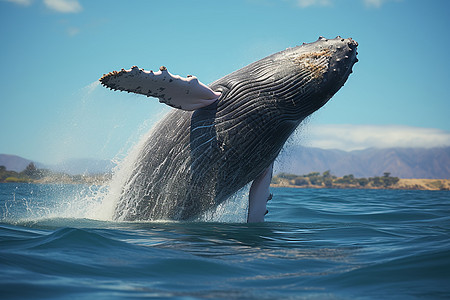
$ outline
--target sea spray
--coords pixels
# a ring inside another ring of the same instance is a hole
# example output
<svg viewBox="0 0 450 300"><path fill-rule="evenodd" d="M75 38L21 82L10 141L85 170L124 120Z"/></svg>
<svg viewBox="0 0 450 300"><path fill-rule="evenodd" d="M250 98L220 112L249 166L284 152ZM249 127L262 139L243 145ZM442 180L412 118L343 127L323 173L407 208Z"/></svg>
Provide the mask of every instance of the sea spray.
<svg viewBox="0 0 450 300"><path fill-rule="evenodd" d="M152 133L152 129L143 135L139 142L129 150L128 154L123 158L121 153L116 156L113 162L117 164L113 171L112 179L103 185L91 184L31 184L19 183L6 199L2 211L2 220L10 223L33 222L31 223L63 219L68 220L86 219L101 221L124 221L113 217L121 194L129 183L128 179L137 171L135 163L138 159L143 146L148 138ZM201 222L246 223L247 212L249 184L224 202L200 216L194 221ZM131 199L125 208L134 210L138 199Z"/></svg>
<svg viewBox="0 0 450 300"><path fill-rule="evenodd" d="M286 169L290 166L293 159L293 155L292 151L293 147L307 144L308 142L305 136L307 137L310 126L310 123L312 116L308 116L295 130L291 136L288 139L277 157L275 161L273 173L274 174L280 173L281 171Z"/></svg>
<svg viewBox="0 0 450 300"><path fill-rule="evenodd" d="M90 204L85 211L84 218L106 221L114 220L114 212L124 187L128 184L127 180L135 171L135 163L145 142L151 134L155 124L151 125L149 120L145 120L139 127L136 133L131 135L125 144L111 161L115 166L112 171L112 178L99 189L94 188L94 191L90 195L78 200L84 201L83 200ZM163 113L159 113L159 119L161 119ZM135 137L140 134L140 138ZM132 206L133 202L128 205ZM147 131L145 134L141 133Z"/></svg>
<svg viewBox="0 0 450 300"><path fill-rule="evenodd" d="M114 170L112 179L108 184L108 192L102 200L102 208L97 217L102 220L113 219L117 221L123 221L120 217L116 219L114 216L116 207L120 201L122 193L130 189L130 185L133 181L129 179L137 175L136 165L149 137L150 137L157 126L156 123L148 132L141 137L138 143L131 148L126 156L120 161L115 161L117 165ZM248 185L243 188L234 194L227 200L211 210L200 216L196 221L209 222L246 222L248 201L248 192L251 185ZM139 202L138 199L130 199L123 197L128 202L120 206L127 211L120 216L126 215L128 211L134 211ZM150 172L153 170L147 170Z"/></svg>
<svg viewBox="0 0 450 300"><path fill-rule="evenodd" d="M248 207L248 200L249 192L251 184L248 184L227 199L227 200L220 204L216 207L206 212L198 218L198 221L209 222L234 223L244 223L247 221Z"/></svg>
<svg viewBox="0 0 450 300"><path fill-rule="evenodd" d="M113 220L114 216L115 209L120 199L121 195L126 188L128 184L130 184L128 179L132 176L135 171L135 162L137 161L142 149L144 146L146 141L151 134L155 127L154 125L147 133L142 136L138 143L130 149L128 153L117 165L113 171L113 176L108 185L108 193L102 202L103 206L102 215ZM124 206L128 209L133 209L133 205L136 203L128 203Z"/></svg>
<svg viewBox="0 0 450 300"><path fill-rule="evenodd" d="M50 189L46 188L46 195L41 194L40 185L19 185L16 192L11 195L11 200L5 202L5 209L3 209L3 219L24 220L34 221L45 219L87 219L105 221L124 221L113 217L122 193L127 190L131 183L130 179L136 172L136 163L146 142L156 128L155 119L161 120L167 109L163 109L152 113L151 118L141 123L138 129L131 132L128 139L112 160L115 166L112 172L112 179L103 185L87 185L53 184ZM59 128L59 135L53 136L53 141L59 141L58 145L51 147L53 151L59 151L58 157L72 151L82 143L79 139L81 133L87 129L86 123L92 124L91 115L93 102L98 85L97 80L81 89L82 95L70 110L71 117L65 118L65 122ZM224 202L200 216L195 221L208 222L246 222L249 185L247 185ZM124 207L128 210L135 210L139 199L131 199ZM107 144L110 144L115 126L107 136ZM104 145L100 153L105 153L106 146ZM95 133L94 127L91 133Z"/></svg>
<svg viewBox="0 0 450 300"><path fill-rule="evenodd" d="M10 194L4 197L5 201L2 213L2 219L12 221L10 222L35 221L46 219L65 218L72 219L95 219L95 212L101 203L100 199L104 193L104 187L96 185L56 184L38 184L18 183L14 188Z"/></svg>
<svg viewBox="0 0 450 300"><path fill-rule="evenodd" d="M149 137L152 135L158 124L154 124L146 134L142 135L137 144L132 147L124 158L120 161L115 161L117 165L114 170L112 179L108 184L108 192L102 200L102 209L100 215L102 220L113 219L117 221L123 221L122 218L136 209L140 199L130 199L126 197L121 197L122 193L134 188L130 186L134 181L129 179L137 175L138 162L144 148L148 142ZM250 184L248 184L230 197L225 201L216 207L206 212L197 218L196 221L207 222L246 222L247 218L248 200L248 193L250 188ZM119 214L123 217L116 218L117 213L115 210L120 201L127 201L127 203L122 203L121 208L125 210ZM147 171L152 173L152 170ZM170 198L166 200L170 201Z"/></svg>
<svg viewBox="0 0 450 300"><path fill-rule="evenodd" d="M122 189L125 184L128 177L133 171L135 161L142 144L147 138L155 124L168 110L168 108L156 104L157 108L150 108L153 113L146 119L139 124L135 125L139 127L130 132L126 141L120 143L121 147L111 161L115 166L112 172L112 179L108 182L101 186L94 185L85 187L85 192L77 194L71 196L69 201L61 201L68 204L58 210L58 214L65 217L84 218L99 220L109 221L113 220L114 210L120 195ZM78 127L80 123L87 123L96 121L86 113L91 111L93 107L98 100L103 98L102 93L104 89L97 89L99 83L97 80L81 89L81 94L78 103L71 113L74 116L70 125L72 127ZM116 138L114 136L118 134L118 130L123 128L130 118L129 114L134 115L133 105L127 105L136 103L136 95L129 95L126 104L127 110L120 109L116 113L111 111L103 112L107 114L115 121L114 126L110 128L102 138L107 140L102 144L102 149L98 152L104 156ZM68 138L73 139L77 137L71 137L74 131L70 130L70 134L67 134ZM101 120L101 117L96 114L96 120ZM114 96L108 95L108 98L114 98ZM92 130L95 135L95 128ZM117 101L120 106L121 101Z"/></svg>

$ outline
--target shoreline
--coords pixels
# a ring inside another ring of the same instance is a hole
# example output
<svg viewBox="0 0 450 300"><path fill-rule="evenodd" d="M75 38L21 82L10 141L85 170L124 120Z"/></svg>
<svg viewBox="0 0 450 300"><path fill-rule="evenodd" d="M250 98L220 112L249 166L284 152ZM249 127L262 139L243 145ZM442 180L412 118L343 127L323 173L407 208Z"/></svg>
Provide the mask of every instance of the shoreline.
<svg viewBox="0 0 450 300"><path fill-rule="evenodd" d="M362 186L355 184L342 184L334 183L330 186L320 185L311 185L313 184L299 185L291 184L287 182L282 182L277 184L273 183L269 186L271 187L296 188L331 189L368 189L391 190L418 190L441 191L450 191L450 179L398 179L400 180L396 183L387 187L381 186Z"/></svg>
<svg viewBox="0 0 450 300"><path fill-rule="evenodd" d="M295 188L300 189L304 188L317 189L362 189L395 190L417 190L440 191L450 191L450 179L399 179L398 182L389 186L374 186L368 185L362 186L358 184L338 183L333 182L332 185L316 185L310 184L296 185L286 180L284 180L279 183L271 183L269 187L278 188ZM0 183L20 183L43 184L80 184L105 185L112 176L92 175L94 176L75 176L71 178L70 176L56 177L45 177L38 180L32 180L26 181L22 180L16 181L0 182Z"/></svg>

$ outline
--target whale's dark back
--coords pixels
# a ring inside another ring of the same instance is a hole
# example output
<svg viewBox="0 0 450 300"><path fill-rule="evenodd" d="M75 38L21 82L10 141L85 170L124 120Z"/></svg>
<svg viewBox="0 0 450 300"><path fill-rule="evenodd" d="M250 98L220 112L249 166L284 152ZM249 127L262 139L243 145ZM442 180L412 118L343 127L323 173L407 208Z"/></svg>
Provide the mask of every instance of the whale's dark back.
<svg viewBox="0 0 450 300"><path fill-rule="evenodd" d="M187 220L197 217L201 213L219 204L261 174L276 158L288 138L302 120L325 104L332 95L344 84L356 59L356 53L345 70L338 76L331 71L340 66L340 60L334 65L334 56L328 54L325 41L320 39L317 42L290 49L274 54L226 76L211 84L211 89L222 92L221 97L213 104L192 112L173 110L153 128L135 163L133 172L124 187L115 212L116 220L151 220L164 219ZM311 52L318 53L307 66L295 59ZM343 40L342 44L352 51L357 45L351 40ZM312 45L314 50L306 48Z"/></svg>

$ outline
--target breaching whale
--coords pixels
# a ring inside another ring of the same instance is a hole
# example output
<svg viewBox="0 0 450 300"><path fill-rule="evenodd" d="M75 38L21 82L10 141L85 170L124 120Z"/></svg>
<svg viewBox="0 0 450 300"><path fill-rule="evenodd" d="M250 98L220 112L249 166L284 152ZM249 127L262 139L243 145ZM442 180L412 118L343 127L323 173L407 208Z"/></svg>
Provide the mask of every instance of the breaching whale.
<svg viewBox="0 0 450 300"><path fill-rule="evenodd" d="M114 71L103 76L99 81L105 86L115 90L126 91L158 98L162 102L175 108L166 115L153 129L133 166L133 170L124 186L115 209L115 220L193 220L201 214L221 203L252 181L249 193L248 222L262 222L266 213L266 203L271 196L269 189L274 161L288 138L304 119L322 106L343 86L357 61L357 43L350 38L346 39L339 37L332 39L320 37L317 41L281 51L255 62L220 79L207 86L202 83L194 76L181 77L170 73L164 66L158 72L146 71L135 66L128 70Z"/></svg>

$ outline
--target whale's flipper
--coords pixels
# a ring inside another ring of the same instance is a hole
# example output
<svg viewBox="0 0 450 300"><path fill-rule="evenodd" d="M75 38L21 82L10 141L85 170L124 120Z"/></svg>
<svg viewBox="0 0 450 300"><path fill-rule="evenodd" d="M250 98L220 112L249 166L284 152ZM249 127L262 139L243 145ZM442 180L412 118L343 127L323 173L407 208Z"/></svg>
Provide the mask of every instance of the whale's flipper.
<svg viewBox="0 0 450 300"><path fill-rule="evenodd" d="M215 92L201 82L194 76L189 76L185 78L169 73L165 67L160 67L160 70L156 72L150 71L145 71L134 66L128 70L114 71L107 74L100 78L100 82L105 86L111 89L136 93L159 98L160 102L179 109L192 111L213 103L220 97L221 93Z"/></svg>
<svg viewBox="0 0 450 300"><path fill-rule="evenodd" d="M264 222L264 217L267 212L266 205L267 201L271 199L271 195L269 189L270 183L272 178L273 166L273 162L269 167L254 180L251 186L249 194L249 201L248 216L247 223L258 222Z"/></svg>

